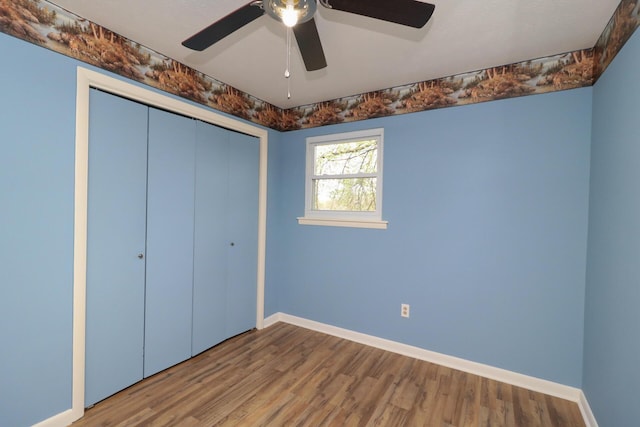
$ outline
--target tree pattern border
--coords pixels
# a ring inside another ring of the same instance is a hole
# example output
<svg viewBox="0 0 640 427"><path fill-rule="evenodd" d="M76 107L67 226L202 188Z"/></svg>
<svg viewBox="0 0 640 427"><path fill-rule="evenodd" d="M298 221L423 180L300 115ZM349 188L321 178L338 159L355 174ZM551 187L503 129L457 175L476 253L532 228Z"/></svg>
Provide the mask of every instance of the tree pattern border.
<svg viewBox="0 0 640 427"><path fill-rule="evenodd" d="M593 48L549 56L376 91L288 109L282 109L239 90L132 41L44 0L0 0L0 31L73 58L209 107L278 131L286 131L409 113L571 89L593 85L640 24L640 0L622 0Z"/></svg>

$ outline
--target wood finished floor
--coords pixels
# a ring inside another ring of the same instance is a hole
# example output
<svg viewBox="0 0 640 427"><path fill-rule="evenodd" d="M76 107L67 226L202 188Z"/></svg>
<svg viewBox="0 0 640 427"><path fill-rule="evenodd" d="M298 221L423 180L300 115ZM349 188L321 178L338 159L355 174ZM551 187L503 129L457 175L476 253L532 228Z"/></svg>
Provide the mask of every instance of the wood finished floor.
<svg viewBox="0 0 640 427"><path fill-rule="evenodd" d="M500 427L557 426L584 427L578 404L459 371L283 323L279 323L260 331L251 331L231 339L189 360L144 380L94 406L74 426L328 426L431 426L436 427L467 426Z"/></svg>

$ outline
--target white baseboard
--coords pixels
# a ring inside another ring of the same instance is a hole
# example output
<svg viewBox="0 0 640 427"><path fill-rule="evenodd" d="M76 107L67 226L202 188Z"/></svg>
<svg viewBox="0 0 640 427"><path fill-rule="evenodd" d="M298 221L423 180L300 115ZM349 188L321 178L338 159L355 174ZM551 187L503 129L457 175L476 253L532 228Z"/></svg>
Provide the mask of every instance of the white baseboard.
<svg viewBox="0 0 640 427"><path fill-rule="evenodd" d="M585 395L581 390L580 393L578 404L580 410L584 420L586 427L598 427L598 424L592 411Z"/></svg>
<svg viewBox="0 0 640 427"><path fill-rule="evenodd" d="M279 312L265 318L263 322L264 329L271 326L279 322L283 321L282 318L283 314ZM288 323L290 322L285 322Z"/></svg>
<svg viewBox="0 0 640 427"><path fill-rule="evenodd" d="M279 312L272 315L265 319L264 323L265 327L270 326L280 321L378 348L466 372L549 395L572 401L578 403L588 427L598 427L596 423L582 390L577 388L491 366L439 353L377 337L333 326Z"/></svg>
<svg viewBox="0 0 640 427"><path fill-rule="evenodd" d="M73 411L71 408L67 410L62 412L42 421L38 423L33 425L32 427L64 427L68 426L82 416L82 413L78 414L77 411Z"/></svg>

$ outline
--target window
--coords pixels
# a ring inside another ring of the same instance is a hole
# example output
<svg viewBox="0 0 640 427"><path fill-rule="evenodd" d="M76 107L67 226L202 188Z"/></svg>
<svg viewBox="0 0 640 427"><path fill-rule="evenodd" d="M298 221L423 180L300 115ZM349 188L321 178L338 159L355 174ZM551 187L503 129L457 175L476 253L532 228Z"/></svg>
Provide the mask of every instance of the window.
<svg viewBox="0 0 640 427"><path fill-rule="evenodd" d="M300 224L323 225L375 228L386 228L387 222L381 220L382 196L382 174L383 128L307 138L306 145L307 154L306 165L305 206L305 216L298 219Z"/></svg>

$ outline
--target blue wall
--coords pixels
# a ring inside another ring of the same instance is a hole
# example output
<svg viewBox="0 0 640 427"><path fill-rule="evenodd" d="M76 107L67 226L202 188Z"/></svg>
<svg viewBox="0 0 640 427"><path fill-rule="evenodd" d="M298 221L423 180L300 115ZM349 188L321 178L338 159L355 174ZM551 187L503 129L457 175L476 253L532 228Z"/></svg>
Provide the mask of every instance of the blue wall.
<svg viewBox="0 0 640 427"><path fill-rule="evenodd" d="M270 251L279 254L271 258L269 286L277 283L279 311L360 332L574 386L581 385L591 109L591 88L569 91L286 133L271 154L279 157L277 212L277 240L269 243ZM304 215L305 138L309 136L384 126L384 188L383 219L390 221L388 230L356 229L298 225L295 218ZM400 303L411 304L411 318L400 318Z"/></svg>
<svg viewBox="0 0 640 427"><path fill-rule="evenodd" d="M590 210L588 265L587 273L584 366L583 384L585 392L600 426L637 426L640 415L637 386L640 382L640 261L640 129L640 82L637 71L640 67L640 33L636 32L614 60L594 88Z"/></svg>
<svg viewBox="0 0 640 427"><path fill-rule="evenodd" d="M1 96L0 107L0 129L2 153L0 157L0 199L2 204L0 246L2 278L0 296L0 426L24 426L47 418L71 407L71 390L73 239L75 108L75 71L73 63L60 55L0 34L2 57L14 59L0 67Z"/></svg>

